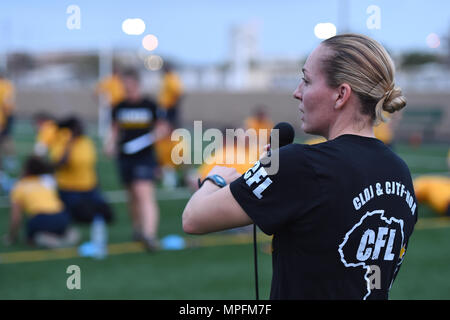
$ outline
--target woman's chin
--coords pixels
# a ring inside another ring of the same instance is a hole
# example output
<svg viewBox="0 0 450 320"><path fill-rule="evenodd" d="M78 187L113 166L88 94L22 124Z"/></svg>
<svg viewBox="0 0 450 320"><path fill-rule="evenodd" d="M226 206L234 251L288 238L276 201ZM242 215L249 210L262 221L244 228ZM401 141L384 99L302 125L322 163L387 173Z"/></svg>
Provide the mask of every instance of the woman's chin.
<svg viewBox="0 0 450 320"><path fill-rule="evenodd" d="M301 124L301 129L306 133L311 133L309 132L310 130L310 129L304 121L302 119Z"/></svg>
<svg viewBox="0 0 450 320"><path fill-rule="evenodd" d="M303 133L314 135L321 135L321 133L316 130L315 130L309 126L304 122L302 122L301 127L301 129L305 132Z"/></svg>

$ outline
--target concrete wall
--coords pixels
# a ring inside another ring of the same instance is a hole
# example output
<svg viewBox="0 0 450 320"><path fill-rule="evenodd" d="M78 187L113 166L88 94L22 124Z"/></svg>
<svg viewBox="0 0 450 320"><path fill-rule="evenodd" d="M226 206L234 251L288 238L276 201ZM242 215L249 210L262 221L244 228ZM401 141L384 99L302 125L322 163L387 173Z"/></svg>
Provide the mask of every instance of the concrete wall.
<svg viewBox="0 0 450 320"><path fill-rule="evenodd" d="M273 91L269 92L244 92L240 93L220 92L188 92L183 101L181 115L185 127L192 127L195 120L203 120L203 128L212 127L236 127L243 126L244 120L257 104L263 104L267 106L269 114L275 123L282 121L289 122L297 128L300 120L298 109L298 101L292 98L292 92L282 92ZM87 120L95 121L97 117L97 101L90 90L61 90L55 91L38 89L19 89L17 99L17 110L18 116L29 117L35 112L43 110L49 111L57 117L70 114L77 114ZM405 112L438 106L444 110L444 115L436 129L436 136L438 140L450 141L450 93L433 94L405 92L408 102ZM411 126L403 125L401 121L397 130L400 138L406 138L411 130Z"/></svg>

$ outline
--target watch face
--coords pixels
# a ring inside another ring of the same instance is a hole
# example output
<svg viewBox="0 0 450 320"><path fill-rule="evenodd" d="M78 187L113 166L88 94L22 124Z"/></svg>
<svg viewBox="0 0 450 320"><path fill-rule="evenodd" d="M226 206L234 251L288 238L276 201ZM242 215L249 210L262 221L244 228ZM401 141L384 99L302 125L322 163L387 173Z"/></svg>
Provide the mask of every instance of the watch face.
<svg viewBox="0 0 450 320"><path fill-rule="evenodd" d="M214 175L210 177L215 181L215 182L218 186L222 187L226 186L226 182L224 178L218 175Z"/></svg>

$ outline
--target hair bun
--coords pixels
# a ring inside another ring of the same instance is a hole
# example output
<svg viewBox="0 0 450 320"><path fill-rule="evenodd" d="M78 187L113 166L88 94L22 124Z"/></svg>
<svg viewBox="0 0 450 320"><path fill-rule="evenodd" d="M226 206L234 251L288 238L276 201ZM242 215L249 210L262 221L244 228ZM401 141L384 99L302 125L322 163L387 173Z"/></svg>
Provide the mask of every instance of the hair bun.
<svg viewBox="0 0 450 320"><path fill-rule="evenodd" d="M400 110L405 107L407 102L405 97L403 95L401 88L397 87L394 87L394 88L390 90L385 93L385 98L383 104L383 110L384 110L390 113L393 113Z"/></svg>

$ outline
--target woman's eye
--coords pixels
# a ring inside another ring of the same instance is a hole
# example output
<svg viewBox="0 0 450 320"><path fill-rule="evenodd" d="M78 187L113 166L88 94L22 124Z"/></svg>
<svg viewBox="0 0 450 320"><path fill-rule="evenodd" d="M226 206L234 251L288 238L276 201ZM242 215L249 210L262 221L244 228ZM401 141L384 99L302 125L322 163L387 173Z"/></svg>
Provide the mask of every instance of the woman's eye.
<svg viewBox="0 0 450 320"><path fill-rule="evenodd" d="M302 81L306 84L310 83L303 77L302 76Z"/></svg>

